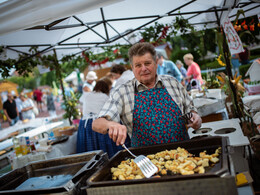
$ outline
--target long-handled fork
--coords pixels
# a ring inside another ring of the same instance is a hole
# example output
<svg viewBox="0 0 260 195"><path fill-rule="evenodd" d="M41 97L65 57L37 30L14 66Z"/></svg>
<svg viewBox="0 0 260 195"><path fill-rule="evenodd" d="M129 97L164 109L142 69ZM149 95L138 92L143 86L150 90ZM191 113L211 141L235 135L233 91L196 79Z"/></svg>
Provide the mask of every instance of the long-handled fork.
<svg viewBox="0 0 260 195"><path fill-rule="evenodd" d="M132 153L125 145L124 143L123 145L121 146L125 149L135 158L134 161L141 170L144 175L146 178L150 178L153 175L158 171L158 168L149 160L151 159L149 159L143 155L141 155L137 156Z"/></svg>

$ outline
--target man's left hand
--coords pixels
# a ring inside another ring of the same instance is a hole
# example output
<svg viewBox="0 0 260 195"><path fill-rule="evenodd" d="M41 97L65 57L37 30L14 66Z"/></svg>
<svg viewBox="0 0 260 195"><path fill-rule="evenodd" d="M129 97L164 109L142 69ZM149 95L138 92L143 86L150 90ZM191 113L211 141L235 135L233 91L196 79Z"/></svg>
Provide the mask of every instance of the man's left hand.
<svg viewBox="0 0 260 195"><path fill-rule="evenodd" d="M196 130L200 128L201 126L202 120L200 116L195 112L192 112L193 115L191 119L189 120L193 123L189 123L187 126L192 128Z"/></svg>

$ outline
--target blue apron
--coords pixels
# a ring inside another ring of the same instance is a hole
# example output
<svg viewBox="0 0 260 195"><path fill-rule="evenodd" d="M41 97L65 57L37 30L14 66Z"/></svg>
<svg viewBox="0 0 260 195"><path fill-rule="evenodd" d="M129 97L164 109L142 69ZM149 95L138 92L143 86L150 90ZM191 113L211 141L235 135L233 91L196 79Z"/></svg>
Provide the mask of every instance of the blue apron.
<svg viewBox="0 0 260 195"><path fill-rule="evenodd" d="M169 94L165 87L160 88L154 88L141 92L135 93L135 99L133 115L133 129L131 143L131 147L145 146L166 143L181 141L189 139L184 120L180 117L182 114L181 110Z"/></svg>

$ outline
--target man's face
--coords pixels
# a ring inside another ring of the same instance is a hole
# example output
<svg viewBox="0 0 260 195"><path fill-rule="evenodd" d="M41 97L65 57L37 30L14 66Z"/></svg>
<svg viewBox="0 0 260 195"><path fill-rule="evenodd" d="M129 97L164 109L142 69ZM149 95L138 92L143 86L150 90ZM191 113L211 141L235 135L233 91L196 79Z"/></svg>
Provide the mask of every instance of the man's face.
<svg viewBox="0 0 260 195"><path fill-rule="evenodd" d="M114 79L116 80L116 79L120 78L121 75L118 73L111 72L113 73L110 74L112 74Z"/></svg>
<svg viewBox="0 0 260 195"><path fill-rule="evenodd" d="M25 101L25 97L21 95L20 98L23 102Z"/></svg>
<svg viewBox="0 0 260 195"><path fill-rule="evenodd" d="M8 100L12 100L13 98L12 94L8 94L7 96Z"/></svg>
<svg viewBox="0 0 260 195"><path fill-rule="evenodd" d="M132 69L136 79L143 84L150 88L151 88L154 86L156 78L157 62L155 62L150 53L147 53L141 56L133 56L132 63Z"/></svg>

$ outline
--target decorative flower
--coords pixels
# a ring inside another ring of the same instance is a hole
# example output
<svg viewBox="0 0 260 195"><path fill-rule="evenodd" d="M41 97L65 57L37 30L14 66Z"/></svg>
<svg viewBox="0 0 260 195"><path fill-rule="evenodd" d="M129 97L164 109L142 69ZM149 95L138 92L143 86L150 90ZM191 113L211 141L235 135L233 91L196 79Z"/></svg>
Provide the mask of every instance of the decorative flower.
<svg viewBox="0 0 260 195"><path fill-rule="evenodd" d="M244 24L246 25L243 25L243 28L246 30L248 30L248 25Z"/></svg>
<svg viewBox="0 0 260 195"><path fill-rule="evenodd" d="M250 31L254 31L255 29L254 28L254 24L253 24L248 27L250 27Z"/></svg>
<svg viewBox="0 0 260 195"><path fill-rule="evenodd" d="M222 66L226 66L226 65L221 59L222 55L220 54L217 59L218 63Z"/></svg>

